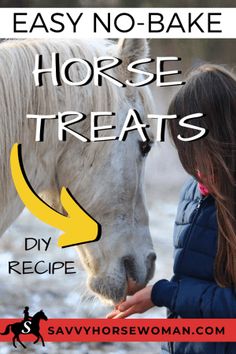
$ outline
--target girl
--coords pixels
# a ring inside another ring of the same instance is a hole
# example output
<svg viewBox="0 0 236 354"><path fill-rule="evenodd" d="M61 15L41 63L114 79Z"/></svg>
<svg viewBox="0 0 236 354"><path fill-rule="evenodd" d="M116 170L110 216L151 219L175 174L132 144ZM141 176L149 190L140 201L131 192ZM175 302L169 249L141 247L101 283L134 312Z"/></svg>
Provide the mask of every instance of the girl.
<svg viewBox="0 0 236 354"><path fill-rule="evenodd" d="M182 192L177 213L174 231L174 245L175 249L174 266L174 275L170 281L164 279L160 280L152 286L148 286L123 302L111 313L106 317L111 318L123 318L136 313L141 313L155 306L164 306L168 308L169 317L196 318L236 318L236 187L236 80L232 74L221 67L212 65L204 65L191 73L185 85L178 91L169 108L169 114L176 114L181 117L194 113L204 113L204 118L194 119L194 124L206 128L208 132L207 136L193 142L183 142L177 139L178 134L185 137L194 135L194 131L187 130L178 125L178 119L169 120L169 126L170 134L178 152L183 167L192 177ZM169 343L164 345L162 353L187 354L236 354L236 343Z"/></svg>

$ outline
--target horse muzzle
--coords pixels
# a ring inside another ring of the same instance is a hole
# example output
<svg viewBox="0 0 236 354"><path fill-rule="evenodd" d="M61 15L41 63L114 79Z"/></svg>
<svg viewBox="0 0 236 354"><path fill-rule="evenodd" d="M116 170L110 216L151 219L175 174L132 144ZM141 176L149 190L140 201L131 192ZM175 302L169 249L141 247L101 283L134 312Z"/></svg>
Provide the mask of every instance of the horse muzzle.
<svg viewBox="0 0 236 354"><path fill-rule="evenodd" d="M125 299L127 295L132 295L146 286L148 282L153 276L155 268L155 264L156 256L154 252L150 252L144 260L143 264L130 255L123 257L120 262L118 269L119 269L110 274L105 274L102 276L93 276L89 279L88 284L91 290L97 294L103 301L115 304L119 303Z"/></svg>

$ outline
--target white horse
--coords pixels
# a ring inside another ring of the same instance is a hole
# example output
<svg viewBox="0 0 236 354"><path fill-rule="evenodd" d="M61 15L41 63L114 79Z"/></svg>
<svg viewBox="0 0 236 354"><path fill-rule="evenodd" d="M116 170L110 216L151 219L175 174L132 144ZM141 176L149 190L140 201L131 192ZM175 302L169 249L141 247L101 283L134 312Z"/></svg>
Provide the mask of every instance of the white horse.
<svg viewBox="0 0 236 354"><path fill-rule="evenodd" d="M82 262L88 274L88 287L103 299L116 303L122 300L127 294L131 294L146 285L153 275L155 259L148 223L148 217L143 194L143 177L145 157L139 134L135 132L130 133L125 142L116 141L93 143L83 143L68 133L67 141L58 141L56 120L46 120L44 142L35 142L35 120L25 118L27 114L52 114L70 110L87 113L94 111L117 111L116 129L121 130L128 108L135 108L143 115L142 120L152 108L152 100L148 87L136 88L119 88L104 78L102 87L97 87L91 83L80 88L63 84L57 87L53 85L49 73L45 75L42 87L35 87L32 72L34 68L36 54L42 54L44 67L49 68L51 64L51 52L58 52L63 62L71 58L84 58L92 63L94 57L109 55L122 59L124 64L112 70L114 76L121 80L136 80L135 73L129 73L126 69L128 62L147 57L148 47L145 40L128 40L116 43L110 41L98 40L85 41L64 39L28 40L6 40L0 44L0 121L1 125L0 136L0 194L1 198L0 209L1 218L0 227L1 235L21 212L24 207L16 192L10 176L9 155L12 145L16 142L22 143L23 160L27 176L35 191L42 194L49 204L60 212L59 194L62 186L66 186L83 207L102 225L102 236L99 241L82 245L78 247ZM83 68L76 64L70 70L70 75L75 80L84 76ZM80 133L89 136L89 118L78 124Z"/></svg>

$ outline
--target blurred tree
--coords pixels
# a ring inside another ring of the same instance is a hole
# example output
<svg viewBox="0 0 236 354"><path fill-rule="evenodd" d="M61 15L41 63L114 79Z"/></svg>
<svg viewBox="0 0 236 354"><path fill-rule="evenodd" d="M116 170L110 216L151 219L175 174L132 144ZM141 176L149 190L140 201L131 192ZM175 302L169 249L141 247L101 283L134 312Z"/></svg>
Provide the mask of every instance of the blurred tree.
<svg viewBox="0 0 236 354"><path fill-rule="evenodd" d="M1 0L0 7L57 7L82 7L80 0L70 0L67 2L64 0Z"/></svg>
<svg viewBox="0 0 236 354"><path fill-rule="evenodd" d="M123 0L66 0L68 1L62 0L1 0L0 7L159 7L157 8L164 7L235 7L235 0L191 0L191 2L188 0Z"/></svg>
<svg viewBox="0 0 236 354"><path fill-rule="evenodd" d="M6 0L2 0L0 6L3 7L25 7L32 6L32 1L24 0L11 0L13 1Z"/></svg>
<svg viewBox="0 0 236 354"><path fill-rule="evenodd" d="M184 72L188 71L191 68L200 64L200 63L207 62L229 66L230 67L236 69L235 65L236 61L236 52L231 50L236 43L236 39L154 39L150 41L151 49L151 55L153 59L156 56L177 56L182 59L178 66Z"/></svg>
<svg viewBox="0 0 236 354"><path fill-rule="evenodd" d="M236 61L236 52L232 50L233 46L236 42L236 40L204 39L197 40L187 39L183 40L177 39L156 39L151 41L151 45L153 52L153 57L160 55L161 56L176 55L183 58L181 64L183 71L201 61L209 61L221 64L235 65ZM62 0L0 0L1 2L0 7L26 7L30 6L39 7L101 7L105 6L112 7L123 7L127 6L132 7L146 7L150 6L155 7L158 5L158 7L188 7L190 0L115 0ZM233 7L235 4L235 0L224 0L223 5L221 0L191 0L191 7L218 7L216 6Z"/></svg>

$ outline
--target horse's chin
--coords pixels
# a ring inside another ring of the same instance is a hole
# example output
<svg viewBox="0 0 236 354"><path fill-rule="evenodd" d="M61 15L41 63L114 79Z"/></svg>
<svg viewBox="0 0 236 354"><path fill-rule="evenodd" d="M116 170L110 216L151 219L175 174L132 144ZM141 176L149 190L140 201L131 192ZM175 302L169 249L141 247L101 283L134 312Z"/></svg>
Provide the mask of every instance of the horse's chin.
<svg viewBox="0 0 236 354"><path fill-rule="evenodd" d="M109 276L105 277L92 277L88 279L88 285L91 291L96 294L99 299L105 304L110 305L117 305L124 301L128 295L132 295L145 286L145 284L139 284L134 280L132 278L128 278L124 276L117 279L116 277Z"/></svg>

